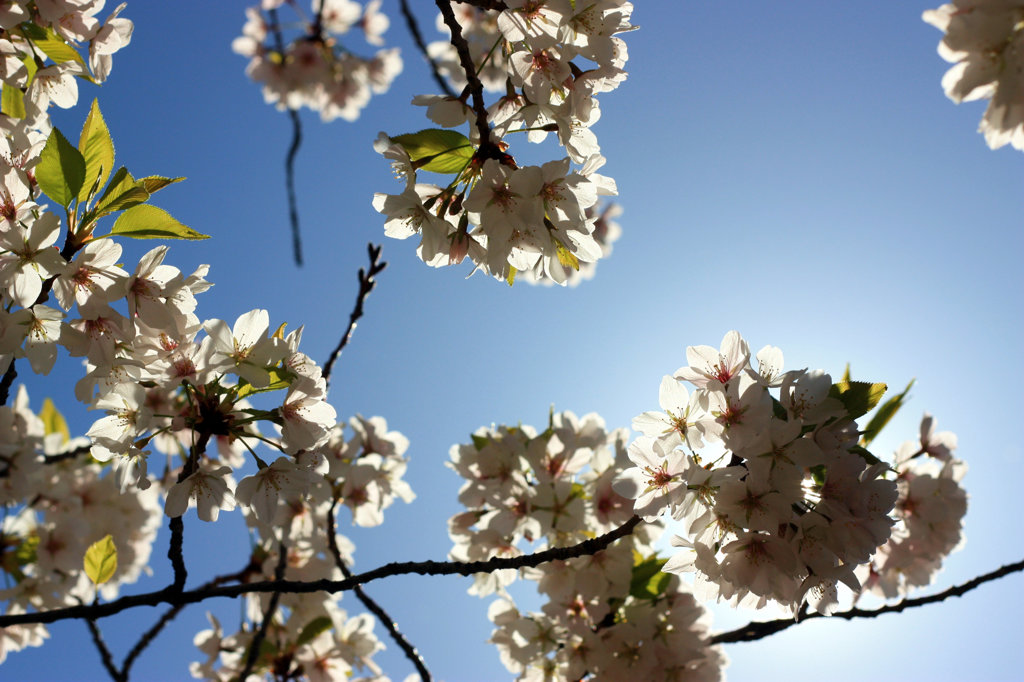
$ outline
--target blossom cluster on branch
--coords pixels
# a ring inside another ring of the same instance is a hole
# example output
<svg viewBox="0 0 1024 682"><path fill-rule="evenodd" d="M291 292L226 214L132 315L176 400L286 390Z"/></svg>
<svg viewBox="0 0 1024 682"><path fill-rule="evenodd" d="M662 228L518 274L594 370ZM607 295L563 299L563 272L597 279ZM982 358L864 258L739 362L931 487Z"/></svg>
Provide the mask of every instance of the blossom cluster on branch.
<svg viewBox="0 0 1024 682"><path fill-rule="evenodd" d="M647 523L611 547L590 556L549 563L521 571L523 578L534 581L545 602L541 612L521 613L508 589L518 574L513 569L477 575L470 594L500 596L490 605L489 616L497 628L491 637L506 667L522 680L717 680L726 661L723 652L707 643L709 616L683 581L660 570L666 561L658 557L653 545L663 531L661 523ZM629 464L625 451L628 430L607 431L601 418L593 414L578 418L569 411L551 415L549 427L541 433L529 426L481 428L472 435L472 443L453 446L449 466L466 479L458 498L468 508L449 521L453 559L468 560L491 556L518 556L527 545L567 546L622 524L633 514L628 501L613 490L612 483Z"/></svg>
<svg viewBox="0 0 1024 682"><path fill-rule="evenodd" d="M419 95L412 102L425 107L427 117L442 128L391 137L382 134L374 147L391 162L396 176L406 181L402 194L376 194L373 207L387 216L385 234L397 238L420 237L418 256L434 267L460 263L468 257L477 269L512 284L519 272L529 273L527 279L567 283L583 263L593 263L606 254L609 233L595 229L599 197L617 194L614 180L596 172L606 163L592 128L601 115L596 95L613 90L625 79L626 47L619 34L630 30L631 3L617 0L575 5L566 0L543 2L510 2L503 9L485 11L464 5L457 11L442 1L439 25L452 34L446 48L429 47L439 69L463 90L461 95ZM516 133L524 133L529 142L540 143L553 134L566 155L538 166L518 164L512 142ZM503 90L505 95L485 109L483 87ZM425 171L447 176L444 184L421 182L419 173ZM468 125L468 137L451 129Z"/></svg>
<svg viewBox="0 0 1024 682"><path fill-rule="evenodd" d="M385 93L402 70L403 65L398 48L381 48L370 58L361 57L340 40L355 28L361 29L366 42L374 46L383 45L383 36L391 21L379 11L381 0L369 0L365 5L351 0L313 0L310 15L306 15L295 2L286 3L298 16L298 35L287 38L284 34L296 25L296 21L281 21L278 12L286 0L263 0L259 7L246 8L247 19L240 36L231 44L234 51L250 60L246 68L247 76L262 84L264 100L280 109L296 110L304 106L318 112L324 122L336 119L355 120L370 101L372 94Z"/></svg>

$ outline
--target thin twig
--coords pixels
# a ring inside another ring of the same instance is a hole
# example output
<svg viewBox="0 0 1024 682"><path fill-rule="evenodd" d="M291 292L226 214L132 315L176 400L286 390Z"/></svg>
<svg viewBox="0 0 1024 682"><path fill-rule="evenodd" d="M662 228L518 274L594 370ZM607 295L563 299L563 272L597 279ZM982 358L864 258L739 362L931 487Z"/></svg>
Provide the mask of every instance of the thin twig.
<svg viewBox="0 0 1024 682"><path fill-rule="evenodd" d="M302 266L303 262L301 242L294 176L294 162L302 140L301 121L296 110L289 108L288 112L292 123L293 133L292 141L286 157L285 167L287 195L294 257L297 266Z"/></svg>
<svg viewBox="0 0 1024 682"><path fill-rule="evenodd" d="M281 591L274 591L267 608L263 615L262 621L249 646L244 667L236 679L240 682L247 680L255 664L270 625L277 609L280 598ZM287 566L288 549L283 540L279 544L279 555L273 578L278 581L282 580Z"/></svg>
<svg viewBox="0 0 1024 682"><path fill-rule="evenodd" d="M42 459L43 464L49 465L76 458L81 455L88 454L91 450L91 443L66 452L53 455L44 455ZM4 478L10 476L10 466L9 464L0 471L0 478Z"/></svg>
<svg viewBox="0 0 1024 682"><path fill-rule="evenodd" d="M364 605L369 610L376 615L389 634L417 670L420 677L420 682L429 682L433 679L421 655L399 630L397 625L389 614L358 585L352 589L356 596ZM352 578L353 575L341 556L336 540L334 510L338 502L334 499L327 512L327 534L330 551L336 564L346 578Z"/></svg>
<svg viewBox="0 0 1024 682"><path fill-rule="evenodd" d="M454 98L457 96L440 72L437 62L430 55L428 49L421 32L417 21L410 8L408 0L401 0L401 11L405 19L407 27L417 46L430 66L433 77L445 95Z"/></svg>
<svg viewBox="0 0 1024 682"><path fill-rule="evenodd" d="M475 123L480 139L480 147L478 153L482 158L500 158L501 153L497 146L491 142L487 111L483 97L483 85L478 75L470 53L468 43L462 34L461 27L454 14L450 0L435 0L435 3L451 33L450 42L455 47L460 59L460 63L466 75L467 82L472 101L471 105L476 117Z"/></svg>
<svg viewBox="0 0 1024 682"><path fill-rule="evenodd" d="M468 576L478 573L490 573L498 570L534 567L555 560L565 560L597 553L619 539L630 534L642 520L634 515L630 520L612 531L569 547L557 547L518 557L498 557L474 562L444 561L393 562L342 580L323 580L307 581L275 580L178 592L171 586L155 592L125 596L111 602L0 616L0 627L37 623L49 623L70 619L107 617L135 607L156 605L162 603L177 605L197 603L216 597L235 598L244 594L281 591L286 593L305 594L322 591L330 594L351 590L356 586L389 577L412 574L425 575L457 575Z"/></svg>
<svg viewBox="0 0 1024 682"><path fill-rule="evenodd" d="M94 619L87 619L86 623L89 629L94 643L99 652L104 667L115 682L123 682L128 679L122 672L118 670L114 662L113 657L103 638L102 634Z"/></svg>
<svg viewBox="0 0 1024 682"><path fill-rule="evenodd" d="M294 258L296 265L302 266L303 262L297 205L294 183L294 161L301 144L302 137L301 122L297 112L290 107L286 107L292 124L293 136L285 161L285 178ZM285 51L276 8L268 10L270 19L268 23L271 29L274 40L276 50L283 58ZM322 18L319 10L315 21L318 27Z"/></svg>
<svg viewBox="0 0 1024 682"><path fill-rule="evenodd" d="M369 243L367 248L369 259L369 270L360 269L358 273L359 287L355 305L350 315L348 325L338 344L325 364L322 375L325 382L328 386L334 364L349 341L358 321L363 316L363 306L366 299L376 285L375 277L386 268L387 263L380 260L382 246Z"/></svg>
<svg viewBox="0 0 1024 682"><path fill-rule="evenodd" d="M164 628L182 611L185 604L172 606L143 634L124 659L121 670L124 680L129 679L130 670L134 663L141 654ZM249 573L249 567L241 571L231 574L218 576L204 584L204 587L211 587L230 582L242 580Z"/></svg>
<svg viewBox="0 0 1024 682"><path fill-rule="evenodd" d="M960 585L951 587L940 593L918 598L906 598L897 603L870 610L856 608L832 614L829 618L836 619L872 618L888 613L898 613L906 609L943 601L951 597L959 597L983 584L1006 576L1024 570L1024 560L1005 565L993 571L979 576ZM713 636L710 640L710 644L718 644L759 640L805 621L821 617L819 613L803 614L800 619L781 619L770 621L749 623L739 628Z"/></svg>

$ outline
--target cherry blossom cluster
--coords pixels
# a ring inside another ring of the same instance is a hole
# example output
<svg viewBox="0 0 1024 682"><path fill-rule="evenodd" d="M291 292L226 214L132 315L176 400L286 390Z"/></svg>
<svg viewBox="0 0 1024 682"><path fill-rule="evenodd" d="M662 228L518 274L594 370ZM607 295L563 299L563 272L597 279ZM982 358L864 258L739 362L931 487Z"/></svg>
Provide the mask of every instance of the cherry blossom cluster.
<svg viewBox="0 0 1024 682"><path fill-rule="evenodd" d="M263 0L260 7L246 8L247 19L240 36L231 44L234 51L250 60L245 72L249 77L263 84L264 100L282 110L296 110L304 106L318 112L324 122L340 118L349 121L357 119L373 94L386 92L403 67L398 48L378 49L372 58L360 57L341 43L340 38L354 28L361 29L367 43L379 47L391 21L380 10L381 0L370 0L364 4L350 0L312 0L311 16L304 16L297 3L286 3L298 13L299 35L286 41L282 33L296 23L279 21L277 11L286 0Z"/></svg>
<svg viewBox="0 0 1024 682"><path fill-rule="evenodd" d="M616 202L606 201L585 209L588 220L594 218L592 235L600 248L603 258L609 257L613 249L613 244L621 235L621 227L615 219L623 212L622 206ZM596 272L596 262L578 262L578 268L569 263L562 266L565 277L564 284L570 287L576 286L582 282L593 278ZM546 286L554 285L558 280L546 277L535 269L523 272L519 276L525 281Z"/></svg>
<svg viewBox="0 0 1024 682"><path fill-rule="evenodd" d="M0 527L0 573L4 574L5 589L0 590L0 601L7 602L7 613L58 608L93 600L96 591L83 570L83 555L90 544L110 534L119 549L118 563L112 578L98 589L105 600L117 597L121 586L135 582L147 565L160 521L160 503L157 489L122 491L113 476L101 476L101 466L66 460L48 465L39 460L40 453L54 458L88 445L88 439L69 439L63 424L50 405L37 415L29 408L27 391L20 387L12 406L0 406L0 474L0 504L6 511ZM0 633L0 663L8 652L41 645L48 632L43 625L3 628Z"/></svg>
<svg viewBox="0 0 1024 682"><path fill-rule="evenodd" d="M967 469L966 463L951 456L958 440L952 432L935 433L933 416L925 414L921 424L919 440L903 442L896 454L897 482L899 493L895 508L897 523L888 542L881 547L869 565L858 571L864 588L887 598L905 596L912 588L926 586L932 583L946 556L962 546L962 520L967 510L967 495L960 482Z"/></svg>
<svg viewBox="0 0 1024 682"><path fill-rule="evenodd" d="M522 577L536 582L545 602L541 612L521 613L507 589L518 573L510 569L475 576L470 592L482 596L498 593L488 612L497 629L491 637L508 669L523 680L718 679L726 658L707 643L708 616L682 581L659 570L664 563L651 548L662 529L657 523L639 526L632 534L594 555L547 563L524 571ZM452 518L449 525L454 544L452 559L468 561L495 556L518 556L530 542L541 547L571 545L620 525L631 517L630 502L612 490L612 482L628 464L624 449L628 433L624 428L609 433L598 415L579 417L565 411L551 416L549 427L540 434L530 426L482 428L473 434L471 443L453 446L450 466L466 479L458 498L468 509Z"/></svg>
<svg viewBox="0 0 1024 682"><path fill-rule="evenodd" d="M559 0L543 2L509 2L499 11L484 11L464 5L438 24L447 30L452 19L461 26L462 42L436 43L429 48L444 73L463 89L460 97L420 95L412 103L425 106L428 118L445 129L469 125L469 138L450 130L427 129L416 134L379 138L374 148L393 163L396 175L405 179L403 194L375 194L374 207L387 216L385 234L397 238L420 237L418 256L434 267L462 262L468 256L478 270L511 283L519 272L529 273L528 281L548 280L564 285L583 263L593 263L604 255L595 227L598 195L616 195L615 181L596 172L605 162L592 127L600 117L596 94L613 90L625 79L626 47L617 34L630 30L631 3L617 0L580 4ZM529 142L540 143L554 133L566 156L539 166L518 164L510 150L513 133L524 133ZM481 93L473 90L474 81L506 93L485 111ZM417 181L420 170L450 176L443 186ZM464 58L472 60L474 73L466 75Z"/></svg>
<svg viewBox="0 0 1024 682"><path fill-rule="evenodd" d="M956 103L981 99L990 100L979 127L991 149L996 149L1008 144L1024 152L1024 106L1020 105L1024 97L1024 3L1001 0L956 0L923 13L923 20L946 33L937 50L943 59L954 64L941 80L946 95Z"/></svg>
<svg viewBox="0 0 1024 682"><path fill-rule="evenodd" d="M825 614L836 607L839 582L855 590L861 587L853 571L889 539L893 521L889 516L897 499L897 483L882 477L889 468L858 444L860 433L854 420L870 406L854 407L881 386L846 381L835 384L824 371L783 370L783 354L769 345L757 353L757 369L751 367L748 343L735 331L726 334L719 349L694 345L687 349L688 365L662 380L659 397L661 411L646 412L634 419L633 428L645 434L629 445L628 456L634 465L616 480L616 491L635 500L635 513L650 521L667 514L686 529L672 541L681 549L667 561L666 572L696 572L696 594L761 608L771 600L795 612L804 602ZM691 395L683 385L683 380L696 387Z"/></svg>
<svg viewBox="0 0 1024 682"><path fill-rule="evenodd" d="M333 430L328 444L312 458L310 470L321 475L307 495L298 490L282 490L282 503L263 511L257 503L244 508L246 519L258 538L246 580L273 579L285 548L283 578L291 580L342 579L340 562L351 563L354 544L333 529L334 511L339 502L350 508L354 525L371 526L383 522L382 510L398 497L411 502L414 494L400 477L406 465L402 455L409 442L398 432L388 431L384 419L355 417L348 422L354 434L347 438L343 424ZM351 617L338 605L342 595L319 593L281 594L252 672L256 674L272 672L290 679L350 679L386 681L372 656L385 648L373 632L375 619L367 613ZM225 681L237 679L245 666L248 649L269 608L271 595L253 594L246 597L248 620L236 633L226 636L219 622L210 614L212 628L199 633L193 641L208 660L190 665L193 677Z"/></svg>

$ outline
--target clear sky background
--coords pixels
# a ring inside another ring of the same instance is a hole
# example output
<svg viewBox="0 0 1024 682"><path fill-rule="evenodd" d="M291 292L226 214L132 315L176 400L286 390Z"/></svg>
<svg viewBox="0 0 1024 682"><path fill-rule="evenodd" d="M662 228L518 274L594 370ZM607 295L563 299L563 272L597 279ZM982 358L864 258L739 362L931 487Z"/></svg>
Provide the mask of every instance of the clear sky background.
<svg viewBox="0 0 1024 682"><path fill-rule="evenodd" d="M1024 556L1020 515L1022 452L1021 422L1024 156L1008 148L992 153L976 131L984 104L952 105L939 86L948 65L935 53L941 34L919 18L931 4L867 0L858 3L788 2L639 2L632 21L642 29L628 35L630 77L618 90L601 96L602 117L595 129L621 194L623 235L593 280L573 289L507 286L458 268L433 271L415 258L415 242L383 241L383 219L369 205L374 192L399 192L387 163L371 149L378 130L401 134L431 126L410 97L436 91L392 0L384 0L393 24L385 39L402 48L406 69L387 95L376 97L357 122L324 124L306 111L297 176L307 263L301 270L291 263L282 163L291 135L288 117L267 106L229 45L244 21L242 2L131 2L124 14L137 24L131 46L116 55L111 80L99 90L83 84L79 109L57 115L57 123L73 140L96 94L117 144L118 161L138 174L184 175L188 181L161 192L157 203L212 240L173 244L167 261L186 271L208 262L215 287L200 297L199 318L233 319L254 307L269 309L272 323L306 324L302 350L323 362L346 325L367 241L383 242L387 268L332 382L332 401L340 415L380 415L410 439L408 480L419 497L413 505L395 503L378 529L351 531L359 571L393 560L445 558L460 479L444 467L450 446L491 422L543 425L549 408L602 414L610 428L628 426L633 415L657 407L659 379L685 364L686 345L717 344L727 330L738 329L755 350L768 343L783 348L788 368L823 368L838 376L850 361L855 378L885 381L896 391L916 376L913 400L876 443L878 455L889 456L901 440L914 439L924 410L958 434L970 498L964 549L950 557L931 593ZM1024 577L1018 574L948 602L868 621L812 621L761 642L727 646L731 680L1008 680L1024 678L1019 616L1024 603ZM465 594L470 579L407 577L374 584L367 590L391 612L439 680L463 682L510 679L489 644L488 602ZM0 679L95 680L105 677L84 623L54 625L48 645L9 656ZM232 632L239 605L223 600L187 608L137 663L134 680L185 679L188 662L200 657L190 640L212 609ZM240 513L227 514L213 527L186 516L185 553L194 580L239 568L249 548ZM94 419L72 399L76 363L66 360L51 377L28 383L33 406L52 395L81 434ZM143 608L100 622L118 659L161 611ZM151 590L167 582L164 529L153 554L154 577L130 589ZM376 658L396 681L413 671L395 646ZM759 614L715 608L715 630L734 628ZM433 3L413 2L428 40L435 40ZM129 267L154 244L142 242L125 251ZM361 611L353 596L341 602L351 614ZM351 47L369 52L358 35Z"/></svg>

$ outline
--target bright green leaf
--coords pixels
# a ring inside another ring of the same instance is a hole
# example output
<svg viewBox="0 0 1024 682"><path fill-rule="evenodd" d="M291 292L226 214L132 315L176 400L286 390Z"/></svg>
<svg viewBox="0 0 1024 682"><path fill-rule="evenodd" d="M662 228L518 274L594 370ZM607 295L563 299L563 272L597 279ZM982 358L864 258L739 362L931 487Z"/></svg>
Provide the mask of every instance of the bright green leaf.
<svg viewBox="0 0 1024 682"><path fill-rule="evenodd" d="M14 119L22 119L26 117L26 112L24 102L24 93L17 87L5 84L0 93L0 110L5 115Z"/></svg>
<svg viewBox="0 0 1024 682"><path fill-rule="evenodd" d="M195 231L181 223L164 210L147 204L141 204L131 207L122 213L115 222L110 234L139 239L155 238L197 240L206 239L210 236Z"/></svg>
<svg viewBox="0 0 1024 682"><path fill-rule="evenodd" d="M578 272L579 269L579 259L572 253L560 242L556 242L556 253L560 264L565 267L570 267Z"/></svg>
<svg viewBox="0 0 1024 682"><path fill-rule="evenodd" d="M60 413L51 399L47 397L44 400L39 416L44 426L44 433L48 435L56 433L61 434L62 438L62 443L67 443L71 438L68 426L62 414Z"/></svg>
<svg viewBox="0 0 1024 682"><path fill-rule="evenodd" d="M94 186L103 187L111 173L114 165L115 153L113 142L98 105L98 100L94 99L89 113L84 124L78 144L78 148L85 160L85 180L78 194L79 203L85 202L89 193Z"/></svg>
<svg viewBox="0 0 1024 682"><path fill-rule="evenodd" d="M260 387L256 387L243 380L236 390L238 398L244 398L252 394L269 392L287 388L290 386L294 376L291 372L277 368L267 370L271 380L267 386Z"/></svg>
<svg viewBox="0 0 1024 682"><path fill-rule="evenodd" d="M509 271L506 277L506 281L509 286L513 286L515 279L517 271L515 267L509 265Z"/></svg>
<svg viewBox="0 0 1024 682"><path fill-rule="evenodd" d="M124 210L145 202L150 198L150 194L145 188L142 182L134 179L125 167L121 167L111 178L106 188L94 208L95 218L114 212Z"/></svg>
<svg viewBox="0 0 1024 682"><path fill-rule="evenodd" d="M671 579L671 575L663 572L662 569L667 560L659 558L655 555L645 558L634 552L634 564L631 579L629 595L639 599L655 599L661 596L668 583Z"/></svg>
<svg viewBox="0 0 1024 682"><path fill-rule="evenodd" d="M53 29L48 27L44 28L33 23L25 23L20 26L25 34L37 48L47 55L53 61L58 64L70 61L74 61L79 64L88 72L85 62L77 50L62 39ZM92 80L88 75L83 77Z"/></svg>
<svg viewBox="0 0 1024 682"><path fill-rule="evenodd" d="M448 174L460 172L472 158L475 151L472 143L468 138L454 130L436 129L425 129L416 133L400 135L391 139L402 146L409 155L415 168L437 173Z"/></svg>
<svg viewBox="0 0 1024 682"><path fill-rule="evenodd" d="M862 433L861 442L863 446L869 445L876 437L903 405L908 394L915 381L913 378L901 393L891 398L881 405L865 427Z"/></svg>
<svg viewBox="0 0 1024 682"><path fill-rule="evenodd" d="M883 383L875 383L856 381L841 381L832 385L829 393L831 397L837 398L844 404L851 419L856 419L865 414L877 404L887 389L887 385Z"/></svg>
<svg viewBox="0 0 1024 682"><path fill-rule="evenodd" d="M91 545L85 553L84 562L84 569L87 575L94 584L100 585L110 580L117 568L117 550L112 537L109 533L107 536Z"/></svg>
<svg viewBox="0 0 1024 682"><path fill-rule="evenodd" d="M181 181L185 179L184 177L169 178L161 176L147 176L138 180L151 195L167 186Z"/></svg>
<svg viewBox="0 0 1024 682"><path fill-rule="evenodd" d="M320 635L333 627L333 621L327 616L321 616L314 619L303 628L296 641L296 648L307 644Z"/></svg>
<svg viewBox="0 0 1024 682"><path fill-rule="evenodd" d="M54 127L41 153L39 162L35 170L36 179L43 192L61 206L68 207L77 196L84 183L86 168L84 156Z"/></svg>

